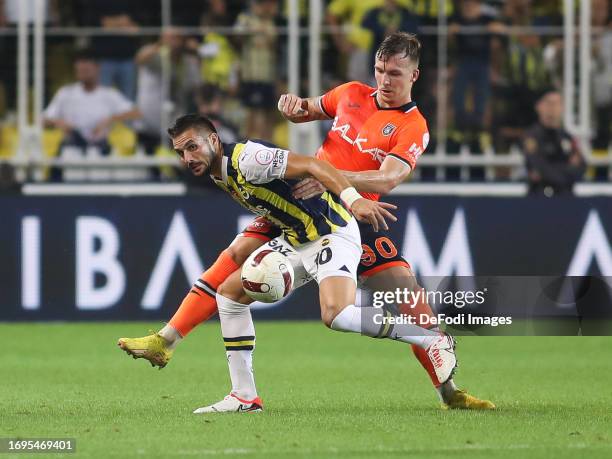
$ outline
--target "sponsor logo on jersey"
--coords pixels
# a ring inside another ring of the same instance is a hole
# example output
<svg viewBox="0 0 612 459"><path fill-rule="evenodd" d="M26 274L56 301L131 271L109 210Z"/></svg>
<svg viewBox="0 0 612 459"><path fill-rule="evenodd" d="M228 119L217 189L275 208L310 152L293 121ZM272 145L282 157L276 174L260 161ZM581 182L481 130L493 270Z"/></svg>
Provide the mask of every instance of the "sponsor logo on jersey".
<svg viewBox="0 0 612 459"><path fill-rule="evenodd" d="M385 136L390 136L392 133L396 128L396 126L391 123L389 123L383 127L382 131L382 135Z"/></svg>
<svg viewBox="0 0 612 459"><path fill-rule="evenodd" d="M270 229L271 225L271 224L265 221L261 221L257 220L252 222L246 227L245 231L256 232L262 232L262 233L266 232Z"/></svg>
<svg viewBox="0 0 612 459"><path fill-rule="evenodd" d="M263 150L258 150L255 154L255 159L258 163L262 165L266 165L270 164L273 160L274 155L272 151L267 149L261 149Z"/></svg>
<svg viewBox="0 0 612 459"><path fill-rule="evenodd" d="M327 239L325 239L321 242L321 246L324 247L328 245L329 245L330 241L330 240L326 238Z"/></svg>
<svg viewBox="0 0 612 459"><path fill-rule="evenodd" d="M349 128L350 130L350 125L347 123L340 125L339 124L339 118L337 115L334 119L333 125L332 126L331 131L335 132L339 132L340 137L352 145L354 142L352 138L348 136Z"/></svg>
<svg viewBox="0 0 612 459"><path fill-rule="evenodd" d="M281 167L285 160L285 150L284 150L279 149L275 150L274 155L272 162L272 166L275 168Z"/></svg>
<svg viewBox="0 0 612 459"><path fill-rule="evenodd" d="M348 136L348 133L351 127L348 123L340 125L338 124L339 118L337 115L332 126L331 131L338 132L341 138L357 148L362 153L369 154L375 161L382 163L388 154L389 153L376 147L370 148L364 148L363 144L367 143L368 139L363 137L358 134L355 140ZM390 125L394 128L396 126Z"/></svg>
<svg viewBox="0 0 612 459"><path fill-rule="evenodd" d="M260 216L264 217L270 214L271 212L270 210L266 208L262 205L259 204L251 208L253 212ZM245 198L246 201L249 198Z"/></svg>
<svg viewBox="0 0 612 459"><path fill-rule="evenodd" d="M284 246L280 243L273 239L273 240L269 241L267 245L273 250L280 253L285 256L287 256L291 255L292 251L290 248Z"/></svg>

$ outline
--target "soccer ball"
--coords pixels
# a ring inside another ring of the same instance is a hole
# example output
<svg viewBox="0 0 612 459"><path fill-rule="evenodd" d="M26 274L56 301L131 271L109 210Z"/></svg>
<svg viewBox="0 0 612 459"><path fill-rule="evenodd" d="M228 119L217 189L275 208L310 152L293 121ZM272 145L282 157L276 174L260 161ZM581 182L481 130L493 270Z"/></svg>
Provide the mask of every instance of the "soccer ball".
<svg viewBox="0 0 612 459"><path fill-rule="evenodd" d="M273 303L283 298L288 295L292 288L294 279L294 273L293 268L288 258L280 253L267 248L255 252L243 263L241 274L242 285L248 296L257 301L268 303Z"/></svg>

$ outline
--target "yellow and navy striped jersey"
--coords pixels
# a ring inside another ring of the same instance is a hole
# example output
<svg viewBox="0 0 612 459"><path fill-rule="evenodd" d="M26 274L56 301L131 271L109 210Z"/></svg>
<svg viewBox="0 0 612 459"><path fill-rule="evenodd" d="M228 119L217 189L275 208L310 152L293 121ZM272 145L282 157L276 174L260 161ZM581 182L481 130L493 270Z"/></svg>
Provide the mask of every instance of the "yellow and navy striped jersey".
<svg viewBox="0 0 612 459"><path fill-rule="evenodd" d="M268 219L279 227L290 244L296 246L313 241L346 225L353 217L338 197L329 191L317 197L305 200L293 198L292 188L298 181L283 178L286 167L288 152L266 142L256 141L248 141L243 143L223 144L222 179L214 178L215 183L229 194L244 207L254 213Z"/></svg>

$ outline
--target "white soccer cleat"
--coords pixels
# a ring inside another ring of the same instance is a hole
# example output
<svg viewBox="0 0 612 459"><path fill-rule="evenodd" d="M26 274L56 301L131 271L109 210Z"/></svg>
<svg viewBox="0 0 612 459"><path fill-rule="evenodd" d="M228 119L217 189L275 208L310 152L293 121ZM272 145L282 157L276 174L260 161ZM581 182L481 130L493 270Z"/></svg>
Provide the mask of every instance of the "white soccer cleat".
<svg viewBox="0 0 612 459"><path fill-rule="evenodd" d="M195 414L216 413L243 412L259 412L263 411L263 405L262 400L258 397L250 401L242 399L231 393L222 400L212 405L199 408L192 412Z"/></svg>
<svg viewBox="0 0 612 459"><path fill-rule="evenodd" d="M453 337L447 334L443 334L426 350L429 360L431 361L439 383L442 384L449 380L452 376L457 366L457 361L455 353L455 341Z"/></svg>

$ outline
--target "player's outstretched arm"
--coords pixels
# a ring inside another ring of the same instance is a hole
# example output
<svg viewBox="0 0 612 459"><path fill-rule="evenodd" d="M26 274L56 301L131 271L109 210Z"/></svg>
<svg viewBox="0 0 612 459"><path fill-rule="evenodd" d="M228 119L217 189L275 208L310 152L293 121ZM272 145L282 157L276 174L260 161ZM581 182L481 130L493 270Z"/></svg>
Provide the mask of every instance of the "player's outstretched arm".
<svg viewBox="0 0 612 459"><path fill-rule="evenodd" d="M389 193L399 184L405 180L411 171L411 167L392 158L388 158L383 161L380 170L357 171L339 171L343 176L348 179L351 185L361 192L379 193L384 195ZM310 178L305 178L296 185L293 190L294 196L299 199L308 199L318 195L325 191L325 187L317 180Z"/></svg>
<svg viewBox="0 0 612 459"><path fill-rule="evenodd" d="M342 174L327 162L310 157L289 152L284 178L296 179L311 176L318 180L324 187L340 197L351 210L358 220L370 222L376 232L381 227L388 230L386 218L396 222L396 217L387 209L396 209L395 205L373 201L363 198Z"/></svg>
<svg viewBox="0 0 612 459"><path fill-rule="evenodd" d="M323 112L319 105L319 97L311 98L300 98L299 96L292 94L284 94L280 96L277 106L282 115L288 120L295 123L299 123L317 120L329 119L328 115Z"/></svg>
<svg viewBox="0 0 612 459"><path fill-rule="evenodd" d="M407 178L411 171L410 166L392 157L388 157L382 163L380 169L356 172L350 171L342 171L343 176L346 177L355 188L362 192L378 193L384 195L390 193L393 189Z"/></svg>

